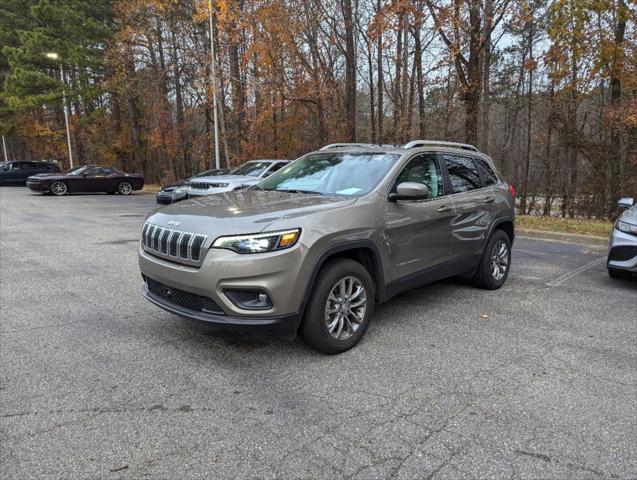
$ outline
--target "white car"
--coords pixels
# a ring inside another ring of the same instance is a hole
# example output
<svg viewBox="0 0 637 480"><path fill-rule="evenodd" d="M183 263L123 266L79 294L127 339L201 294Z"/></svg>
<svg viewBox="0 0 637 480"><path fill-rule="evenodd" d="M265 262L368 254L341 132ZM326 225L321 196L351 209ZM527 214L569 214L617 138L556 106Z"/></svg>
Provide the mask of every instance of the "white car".
<svg viewBox="0 0 637 480"><path fill-rule="evenodd" d="M248 187L256 184L268 176L290 163L288 160L253 160L246 163L224 175L209 177L199 177L191 179L187 185L187 191L188 197L192 197L208 195L236 190Z"/></svg>

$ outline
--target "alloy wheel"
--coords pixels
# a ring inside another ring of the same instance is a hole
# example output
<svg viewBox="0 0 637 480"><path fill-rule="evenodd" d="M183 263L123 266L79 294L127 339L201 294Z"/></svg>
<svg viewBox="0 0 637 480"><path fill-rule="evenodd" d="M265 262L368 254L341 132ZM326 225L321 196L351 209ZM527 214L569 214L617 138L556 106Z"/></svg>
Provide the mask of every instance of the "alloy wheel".
<svg viewBox="0 0 637 480"><path fill-rule="evenodd" d="M127 195L131 193L132 192L132 188L131 184L127 182L124 182L120 184L119 189L120 194Z"/></svg>
<svg viewBox="0 0 637 480"><path fill-rule="evenodd" d="M55 182L51 184L50 188L52 192L56 195L65 195L67 192L67 187L65 183L63 182Z"/></svg>
<svg viewBox="0 0 637 480"><path fill-rule="evenodd" d="M361 280L353 276L348 276L339 280L332 288L329 294L326 303L324 316L326 325L330 336L338 340L345 340L352 336L360 327L365 317L365 313L367 308L367 292Z"/></svg>
<svg viewBox="0 0 637 480"><path fill-rule="evenodd" d="M490 270L493 277L496 281L500 281L505 275L508 269L509 261L509 250L507 244L502 240L498 240L495 244L491 253L491 257Z"/></svg>

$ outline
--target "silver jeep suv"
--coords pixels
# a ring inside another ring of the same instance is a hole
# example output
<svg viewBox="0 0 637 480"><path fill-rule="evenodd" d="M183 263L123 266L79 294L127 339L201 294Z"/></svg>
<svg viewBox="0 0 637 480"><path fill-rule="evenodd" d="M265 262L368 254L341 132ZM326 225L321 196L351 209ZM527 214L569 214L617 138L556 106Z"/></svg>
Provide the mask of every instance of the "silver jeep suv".
<svg viewBox="0 0 637 480"><path fill-rule="evenodd" d="M142 227L138 262L145 282L144 293L147 299L164 309L180 316L221 325L266 329L284 335L299 332L308 344L326 353L343 352L358 343L367 328L375 305L411 288L456 275L471 276L478 287L495 290L503 285L509 272L514 231L514 190L497 173L490 159L469 145L420 142L418 148L351 146L322 150L303 156L255 186L242 190L198 198L165 207L150 215Z"/></svg>

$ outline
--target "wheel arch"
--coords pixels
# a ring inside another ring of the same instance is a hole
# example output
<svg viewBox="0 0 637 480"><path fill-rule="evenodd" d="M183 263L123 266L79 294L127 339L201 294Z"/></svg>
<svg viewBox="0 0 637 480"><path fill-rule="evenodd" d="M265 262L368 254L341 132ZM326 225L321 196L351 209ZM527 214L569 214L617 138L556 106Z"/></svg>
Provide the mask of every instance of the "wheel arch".
<svg viewBox="0 0 637 480"><path fill-rule="evenodd" d="M489 239L495 230L502 230L506 233L509 239L512 246L515 238L515 231L514 222L512 218L502 218L495 221L490 233Z"/></svg>
<svg viewBox="0 0 637 480"><path fill-rule="evenodd" d="M321 270L327 262L337 258L351 259L360 263L367 269L374 282L376 301L382 301L385 296L385 288L383 268L380 254L377 248L371 240L358 240L347 242L332 246L327 249L320 254L314 266L309 280L306 286L305 291L299 312L300 317L302 318L312 292Z"/></svg>

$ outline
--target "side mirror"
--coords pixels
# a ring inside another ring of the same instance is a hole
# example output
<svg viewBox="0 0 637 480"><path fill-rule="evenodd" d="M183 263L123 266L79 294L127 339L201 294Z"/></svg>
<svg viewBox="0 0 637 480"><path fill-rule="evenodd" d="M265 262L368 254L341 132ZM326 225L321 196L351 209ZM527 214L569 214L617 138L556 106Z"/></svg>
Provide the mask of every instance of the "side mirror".
<svg viewBox="0 0 637 480"><path fill-rule="evenodd" d="M631 208L634 204L634 199L629 197L624 197L626 198L622 198L618 201L618 205L620 209L627 209Z"/></svg>
<svg viewBox="0 0 637 480"><path fill-rule="evenodd" d="M420 183L410 182L403 182L397 185L396 193L391 193L389 197L389 201L408 200L421 200L429 198L429 192L428 187Z"/></svg>

